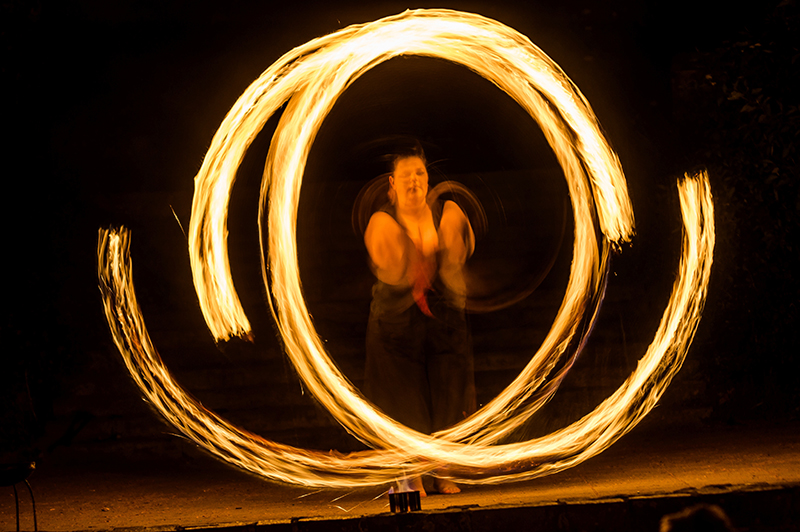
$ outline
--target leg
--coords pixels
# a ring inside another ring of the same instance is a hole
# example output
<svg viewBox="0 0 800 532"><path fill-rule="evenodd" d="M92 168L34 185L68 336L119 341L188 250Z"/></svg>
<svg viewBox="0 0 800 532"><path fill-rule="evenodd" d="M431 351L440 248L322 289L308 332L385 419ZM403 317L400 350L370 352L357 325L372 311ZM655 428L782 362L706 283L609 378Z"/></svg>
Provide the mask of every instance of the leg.
<svg viewBox="0 0 800 532"><path fill-rule="evenodd" d="M438 431L448 427L464 419L476 410L476 398L474 380L474 366L471 335L463 311L443 305L437 305L437 319L428 321L427 371L431 394L432 426L433 431Z"/></svg>
<svg viewBox="0 0 800 532"><path fill-rule="evenodd" d="M394 315L370 316L366 342L365 395L388 416L412 429L428 434L431 430L429 389L422 350L424 333L418 330L422 324L419 318L416 305L402 313ZM426 496L421 477L417 476L397 482L392 488L393 492L419 491L421 496Z"/></svg>
<svg viewBox="0 0 800 532"><path fill-rule="evenodd" d="M457 423L475 411L476 403L474 380L474 367L471 337L463 311L439 304L436 315L439 319L428 323L429 354L427 368L429 380L431 384L431 401L433 429L437 431ZM434 489L440 494L453 494L460 493L460 489L452 480L436 477L434 481ZM446 469L442 469L438 473L447 474Z"/></svg>
<svg viewBox="0 0 800 532"><path fill-rule="evenodd" d="M423 351L424 325L419 318L420 313L415 305L398 315L370 316L366 342L365 395L387 415L410 428L428 434L431 430L430 407L430 397L427 372L425 368Z"/></svg>

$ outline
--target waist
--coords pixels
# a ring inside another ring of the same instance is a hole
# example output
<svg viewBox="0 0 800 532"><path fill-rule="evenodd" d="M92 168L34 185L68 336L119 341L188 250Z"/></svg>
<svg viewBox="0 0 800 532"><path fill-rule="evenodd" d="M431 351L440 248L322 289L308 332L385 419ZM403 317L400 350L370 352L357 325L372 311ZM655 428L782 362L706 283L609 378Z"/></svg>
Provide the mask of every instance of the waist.
<svg viewBox="0 0 800 532"><path fill-rule="evenodd" d="M373 286L372 291L371 314L376 317L384 315L399 314L416 304L413 293L413 287L409 285L390 285L378 280ZM429 305L432 310L443 305L458 310L463 311L465 307L465 297L453 294L447 290L437 277L425 294Z"/></svg>

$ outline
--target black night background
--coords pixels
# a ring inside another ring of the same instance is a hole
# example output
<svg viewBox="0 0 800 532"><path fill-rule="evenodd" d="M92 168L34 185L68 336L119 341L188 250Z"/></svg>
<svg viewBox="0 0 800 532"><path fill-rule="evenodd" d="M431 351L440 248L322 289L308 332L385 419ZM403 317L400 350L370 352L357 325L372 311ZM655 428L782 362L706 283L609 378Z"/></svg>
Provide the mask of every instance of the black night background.
<svg viewBox="0 0 800 532"><path fill-rule="evenodd" d="M717 242L707 307L683 369L641 428L791 423L800 417L798 338L800 163L800 11L794 0L743 3L633 0L545 2L471 1L425 4L294 1L7 1L0 6L5 284L2 312L2 461L43 457L65 445L100 454L182 456L192 445L176 437L143 405L115 350L103 317L96 276L97 230L110 225L131 227L135 285L155 344L180 381L206 405L248 429L293 445L350 450L360 446L307 397L280 349L260 284L256 225L257 197L263 163L277 119L273 117L246 156L232 195L229 245L234 278L254 327L256 342L215 345L203 322L193 290L183 230L189 223L194 178L215 130L240 93L283 53L317 36L416 7L448 7L492 17L526 35L560 65L590 101L626 172L637 223L637 237L614 258L609 294L598 329L573 379L522 436L542 433L567 424L595 407L634 367L653 334L675 276L681 234L675 181L686 170L707 166L716 207ZM463 180L483 198L490 229L476 265L506 280L494 289L513 292L538 275L549 272L527 302L495 314L474 315L479 400L484 403L510 381L548 329L565 282L571 254L571 221L563 224L566 194L558 166L534 123L501 91L468 70L434 59L397 58L365 75L338 102L312 148L299 211L300 267L311 312L336 361L358 386L371 278L361 240L349 225L353 199L365 182L383 171L375 142L394 134L414 134L423 141L438 176ZM524 243L512 250L512 234Z"/></svg>

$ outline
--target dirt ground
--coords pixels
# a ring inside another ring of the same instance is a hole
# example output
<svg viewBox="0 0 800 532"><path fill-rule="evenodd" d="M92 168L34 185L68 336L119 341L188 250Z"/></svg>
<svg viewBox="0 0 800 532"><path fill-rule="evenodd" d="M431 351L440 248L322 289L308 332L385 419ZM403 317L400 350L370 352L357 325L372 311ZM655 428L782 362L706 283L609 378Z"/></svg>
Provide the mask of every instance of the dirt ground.
<svg viewBox="0 0 800 532"><path fill-rule="evenodd" d="M30 478L36 499L39 531L105 530L135 527L164 527L168 530L192 527L230 525L238 523L276 523L299 519L334 519L381 514L389 511L385 486L346 491L322 490L270 483L234 469L196 452L179 461L117 459L113 456L95 459L65 450L42 462ZM560 474L513 484L464 486L461 495L430 495L421 502L424 509L516 507L570 501L595 501L649 495L693 493L711 489L722 492L758 487L800 485L800 426L793 424L635 431L600 455ZM14 497L10 486L0 498L0 530L15 530ZM33 530L32 512L27 490L19 484L22 530ZM736 508L728 508L730 515L744 521L746 516L736 516Z"/></svg>

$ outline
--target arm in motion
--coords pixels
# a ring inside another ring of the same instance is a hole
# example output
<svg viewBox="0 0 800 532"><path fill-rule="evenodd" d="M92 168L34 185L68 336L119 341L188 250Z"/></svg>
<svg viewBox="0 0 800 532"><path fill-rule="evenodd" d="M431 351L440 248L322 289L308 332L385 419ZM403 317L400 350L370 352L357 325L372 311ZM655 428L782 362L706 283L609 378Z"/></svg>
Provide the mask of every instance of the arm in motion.
<svg viewBox="0 0 800 532"><path fill-rule="evenodd" d="M447 288L457 295L466 296L466 286L463 273L463 267L466 261L474 251L475 241L474 233L467 217L458 205L452 201L447 201L444 206L439 229L440 261L440 276Z"/></svg>
<svg viewBox="0 0 800 532"><path fill-rule="evenodd" d="M401 226L386 212L376 212L371 217L365 233L365 244L369 254L374 272L377 278L388 284L395 285L407 283L406 276L409 258L408 247L408 238Z"/></svg>

